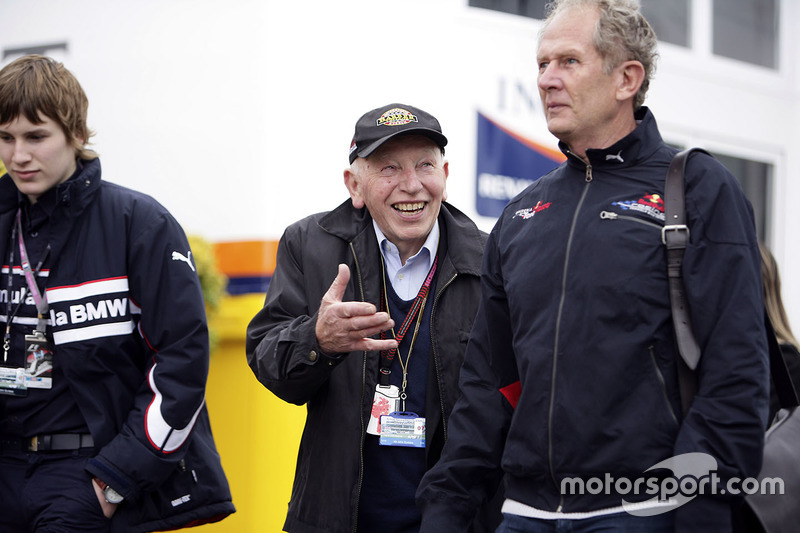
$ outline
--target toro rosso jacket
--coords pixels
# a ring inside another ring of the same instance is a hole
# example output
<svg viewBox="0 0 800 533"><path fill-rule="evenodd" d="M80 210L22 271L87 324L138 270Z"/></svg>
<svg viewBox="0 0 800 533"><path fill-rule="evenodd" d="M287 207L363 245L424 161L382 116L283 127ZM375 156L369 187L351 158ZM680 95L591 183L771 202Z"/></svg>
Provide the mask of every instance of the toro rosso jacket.
<svg viewBox="0 0 800 533"><path fill-rule="evenodd" d="M501 470L507 474L507 497L541 510L568 513L620 507L623 501L647 501L662 495L641 484L637 495L628 485L611 483L597 491L596 481L647 478L646 470L667 458L693 452L708 454L716 461L715 473L723 486L729 479L753 477L759 472L767 412L768 371L758 248L752 210L735 178L713 158L696 154L689 159L686 177L686 210L691 236L682 268L694 330L703 354L698 368L699 390L686 417L682 417L677 380L677 354L672 327L665 247L660 237L664 222L663 190L667 168L676 150L663 143L650 110L640 109L638 129L606 150L587 150L588 164L561 145L568 161L534 183L509 203L490 235L484 257L481 303L461 374L462 395L450 418L450 437L439 463L424 477L416 496L423 509L423 531L456 531L482 493L496 481ZM707 491L676 510L676 530L730 531L730 499ZM593 490L580 491L576 478ZM698 478L709 472L689 471Z"/></svg>
<svg viewBox="0 0 800 533"><path fill-rule="evenodd" d="M280 241L277 254L277 265L266 296L265 307L252 319L247 332L247 359L258 380L282 400L307 407L307 419L300 446L291 500L284 529L297 533L334 533L355 531L362 476L362 448L378 376L378 352L354 352L333 358L322 354L316 342L315 325L320 302L335 277L340 263L348 264L352 275L342 300L371 302L379 308L381 279L380 253L370 216L366 209L355 210L349 199L331 212L310 216L288 227ZM478 304L480 263L486 236L466 216L448 204L443 204L438 218L441 230L439 260L431 321L431 363L428 376L426 441L429 466L438 459L447 432L447 418L458 396L458 374Z"/></svg>
<svg viewBox="0 0 800 533"><path fill-rule="evenodd" d="M103 480L125 497L111 521L114 531L147 531L177 528L192 523L223 518L234 511L229 488L213 441L204 398L209 359L204 300L184 232L171 215L151 197L101 180L100 160L82 161L83 171L57 187L57 205L49 223L50 258L47 262L46 296L50 309L48 332L52 334L55 364L60 366L92 435L98 453L87 464L88 473ZM8 174L0 179L0 235L9 236L19 204L17 191ZM8 237L0 240L0 257L8 257Z"/></svg>

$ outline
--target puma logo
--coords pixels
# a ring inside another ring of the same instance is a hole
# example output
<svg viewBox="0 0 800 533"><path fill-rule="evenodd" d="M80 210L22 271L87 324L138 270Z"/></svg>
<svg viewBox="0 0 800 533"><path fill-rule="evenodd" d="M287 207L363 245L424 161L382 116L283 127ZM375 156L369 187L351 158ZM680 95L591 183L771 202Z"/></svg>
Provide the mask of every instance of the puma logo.
<svg viewBox="0 0 800 533"><path fill-rule="evenodd" d="M191 251L188 251L186 256L176 251L172 251L172 260L183 261L187 263L193 272L196 270L191 260Z"/></svg>
<svg viewBox="0 0 800 533"><path fill-rule="evenodd" d="M606 161L613 160L617 160L621 163L624 163L624 160L621 155L621 150L615 155L611 154L607 154L606 157Z"/></svg>

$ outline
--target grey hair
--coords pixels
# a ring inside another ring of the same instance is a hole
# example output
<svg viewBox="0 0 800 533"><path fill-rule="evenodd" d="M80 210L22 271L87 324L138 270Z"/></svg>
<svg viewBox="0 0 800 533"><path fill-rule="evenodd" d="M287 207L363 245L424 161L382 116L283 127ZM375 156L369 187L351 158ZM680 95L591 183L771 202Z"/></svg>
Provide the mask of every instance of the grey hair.
<svg viewBox="0 0 800 533"><path fill-rule="evenodd" d="M639 109L644 103L649 86L655 72L658 55L656 34L639 9L637 0L554 0L546 6L546 18L539 35L540 40L545 30L556 15L570 8L589 8L598 10L600 15L594 32L594 44L604 62L604 73L608 74L622 62L632 60L640 62L644 69L645 75L640 88L634 98L634 110Z"/></svg>

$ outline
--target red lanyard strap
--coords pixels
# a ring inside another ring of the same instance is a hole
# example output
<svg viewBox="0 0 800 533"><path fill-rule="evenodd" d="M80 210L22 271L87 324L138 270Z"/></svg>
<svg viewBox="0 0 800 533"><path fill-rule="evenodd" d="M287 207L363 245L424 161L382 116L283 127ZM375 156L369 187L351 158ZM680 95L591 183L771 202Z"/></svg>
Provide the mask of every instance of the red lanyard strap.
<svg viewBox="0 0 800 533"><path fill-rule="evenodd" d="M437 255L425 281L422 286L403 322L395 335L398 347L418 313L422 313L438 263L438 255ZM381 351L380 368L380 377L381 385L385 386L389 386L389 376L391 373L391 365L398 352L396 347L392 349ZM384 280L380 303L381 309L388 311L385 278L385 268L383 274ZM381 339L386 339L386 332L381 332Z"/></svg>

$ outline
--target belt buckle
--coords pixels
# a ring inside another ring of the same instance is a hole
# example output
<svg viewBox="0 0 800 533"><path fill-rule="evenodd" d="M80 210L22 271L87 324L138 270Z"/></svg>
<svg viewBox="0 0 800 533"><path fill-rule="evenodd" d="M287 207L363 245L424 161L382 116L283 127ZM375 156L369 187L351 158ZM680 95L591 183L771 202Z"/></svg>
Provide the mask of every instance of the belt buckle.
<svg viewBox="0 0 800 533"><path fill-rule="evenodd" d="M36 452L38 451L39 441L38 436L34 436L28 440L27 450L32 452Z"/></svg>

